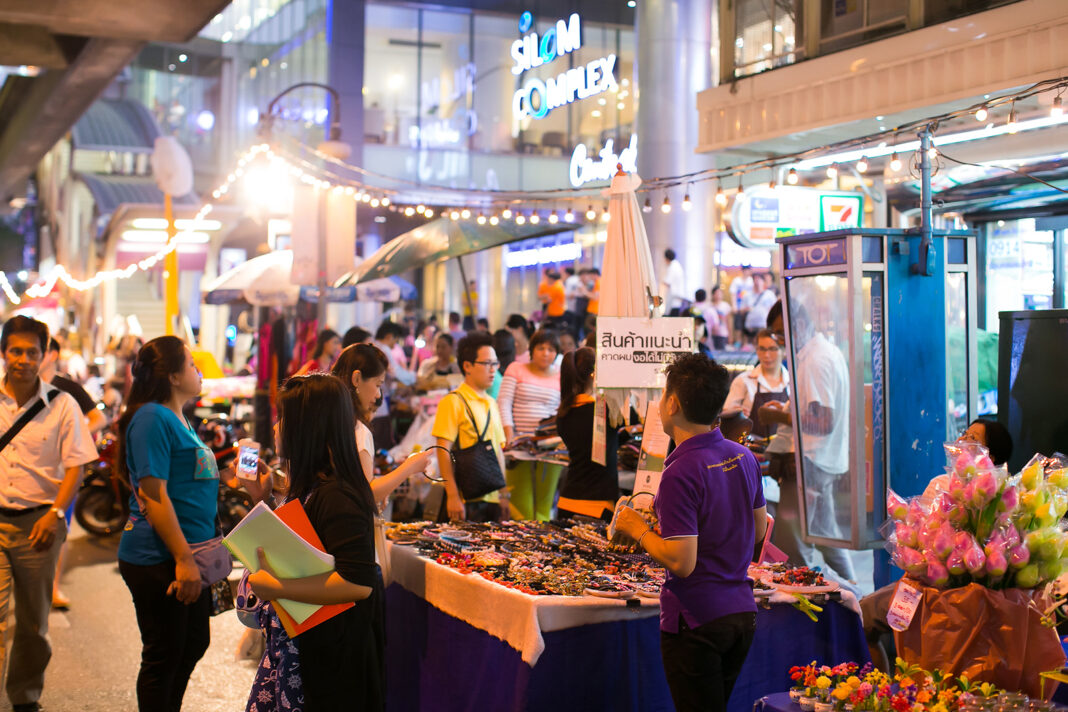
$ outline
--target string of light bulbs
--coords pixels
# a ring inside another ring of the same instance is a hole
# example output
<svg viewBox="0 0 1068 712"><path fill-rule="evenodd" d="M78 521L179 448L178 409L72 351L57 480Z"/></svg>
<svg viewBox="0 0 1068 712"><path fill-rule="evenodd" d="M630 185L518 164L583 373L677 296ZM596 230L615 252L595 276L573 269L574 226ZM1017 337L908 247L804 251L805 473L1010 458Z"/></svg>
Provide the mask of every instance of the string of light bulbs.
<svg viewBox="0 0 1068 712"><path fill-rule="evenodd" d="M484 189L458 190L377 173L298 144L296 149L259 142L241 155L233 171L210 193L214 201L225 199L234 184L245 176L251 162L262 157L303 184L344 193L358 203L428 220L440 214L454 221L474 219L479 225L497 225L508 219L520 225L541 223L540 211L548 210L547 223L575 223L581 214L589 222L607 222L612 218L598 188L523 191ZM728 178L736 177L735 197L744 193L743 177L758 171L771 170L769 185L775 186L775 172L788 166L786 184L797 185L802 171L825 168L828 177L835 178L843 165L852 163L860 174L867 172L870 158L889 157L889 167L894 173L902 169L901 155L917 151L919 140L901 141L901 135L925 127L936 128L947 121L971 115L980 123L989 120L992 111L1008 105L1010 111L1003 125L986 124L985 128L937 137L932 156L939 156L939 146L1057 125L1068 121L1061 98L1068 86L1068 76L1037 82L1021 92L991 98L973 106L902 124L887 130L789 154L778 155L721 168L709 168L680 175L644 180L637 192L647 194L642 211L653 212L652 193L665 194L659 210L666 215L673 210L669 190L685 185L681 209L692 210L691 190L693 185L716 180L715 203L725 208L730 199L723 185ZM122 269L102 270L85 280L74 277L63 265L56 265L20 297L6 274L0 271L0 291L16 306L26 298L46 297L60 282L72 290L86 291L113 279L124 279L153 268L177 247L183 234L193 231L215 206L206 201L186 229L169 238L159 251ZM1020 122L1016 109L1016 101L1055 91L1049 116ZM403 187L383 187L344 174L350 173ZM454 204L468 195L479 199L473 206ZM310 152L322 166L298 154L300 150ZM1026 173L1014 171L1023 176L1046 183ZM408 197L416 193L422 200Z"/></svg>

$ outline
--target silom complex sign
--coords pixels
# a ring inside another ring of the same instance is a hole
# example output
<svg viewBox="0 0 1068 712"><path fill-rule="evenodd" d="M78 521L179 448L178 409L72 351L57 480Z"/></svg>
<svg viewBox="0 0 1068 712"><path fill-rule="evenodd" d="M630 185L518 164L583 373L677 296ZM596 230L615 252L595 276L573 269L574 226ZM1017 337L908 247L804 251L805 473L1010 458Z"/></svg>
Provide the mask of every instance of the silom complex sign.
<svg viewBox="0 0 1068 712"><path fill-rule="evenodd" d="M544 80L534 77L527 78L513 96L513 113L518 120L528 117L535 119L543 118L553 109L606 92L616 86L615 71L617 58L613 53L572 68ZM520 32L525 34L511 45L511 55L514 61L512 73L519 77L529 70L549 63L582 47L581 17L575 12L566 21L562 19L541 34L529 31L533 25L533 18L530 12L524 12L520 19Z"/></svg>

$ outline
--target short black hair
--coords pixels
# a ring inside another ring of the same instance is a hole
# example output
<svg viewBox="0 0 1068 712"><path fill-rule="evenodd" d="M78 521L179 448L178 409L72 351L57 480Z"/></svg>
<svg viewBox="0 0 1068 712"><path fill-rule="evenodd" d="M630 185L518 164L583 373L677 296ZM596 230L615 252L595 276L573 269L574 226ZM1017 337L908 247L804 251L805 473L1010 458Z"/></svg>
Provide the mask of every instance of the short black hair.
<svg viewBox="0 0 1068 712"><path fill-rule="evenodd" d="M561 351L559 340L557 334L554 330L548 329L539 329L530 337L529 346L529 353L533 355L535 348L542 344L548 344L553 347L558 355Z"/></svg>
<svg viewBox="0 0 1068 712"><path fill-rule="evenodd" d="M484 317L477 319L477 324L486 328L487 332L489 328L489 322L487 321L489 320Z"/></svg>
<svg viewBox="0 0 1068 712"><path fill-rule="evenodd" d="M6 352L9 337L13 334L20 333L27 333L37 336L39 340L42 354L47 351L50 338L48 325L36 319L22 315L16 315L5 322L0 333L0 352Z"/></svg>
<svg viewBox="0 0 1068 712"><path fill-rule="evenodd" d="M374 339L381 341L391 335L395 336L399 339L404 338L407 334L405 328L399 324L387 319L382 322L376 331Z"/></svg>
<svg viewBox="0 0 1068 712"><path fill-rule="evenodd" d="M48 351L53 352L60 352L61 348L59 342L52 336L49 340Z"/></svg>
<svg viewBox="0 0 1068 712"><path fill-rule="evenodd" d="M689 422L701 425L712 425L721 411L729 390L731 375L727 369L712 359L700 353L679 355L666 369L666 383L663 395L675 395L679 401L685 418Z"/></svg>
<svg viewBox="0 0 1068 712"><path fill-rule="evenodd" d="M575 275L575 271L574 267L569 266L564 268L564 272L569 276Z"/></svg>
<svg viewBox="0 0 1068 712"><path fill-rule="evenodd" d="M708 295L705 289L698 289L695 293L695 302L702 302L706 300Z"/></svg>
<svg viewBox="0 0 1068 712"><path fill-rule="evenodd" d="M665 250L664 255L667 260L671 261L676 259L676 254L674 250L670 248Z"/></svg>
<svg viewBox="0 0 1068 712"><path fill-rule="evenodd" d="M531 325L528 319L522 315L518 314L511 314L506 322L506 327L510 329L522 329L527 338L530 338L532 331Z"/></svg>
<svg viewBox="0 0 1068 712"><path fill-rule="evenodd" d="M343 337L342 342L343 348L356 344L365 343L371 336L370 332L358 326L353 326L346 331Z"/></svg>
<svg viewBox="0 0 1068 712"><path fill-rule="evenodd" d="M778 299L769 310L766 319L766 328L771 329L774 322L782 318L783 311L782 300Z"/></svg>
<svg viewBox="0 0 1068 712"><path fill-rule="evenodd" d="M452 324L461 322L461 315L457 311L453 311L449 313L449 323Z"/></svg>
<svg viewBox="0 0 1068 712"><path fill-rule="evenodd" d="M1013 441L1011 435L1006 427L998 421L985 418L979 418L972 422L984 424L984 433L987 449L994 465L1000 465L1006 463L1012 455L1013 449Z"/></svg>
<svg viewBox="0 0 1068 712"><path fill-rule="evenodd" d="M485 332L470 332L460 340L457 349L457 361L460 367L462 373L466 376L466 371L464 371L464 363L475 363L478 359L478 351L485 346L494 347L494 340L492 336Z"/></svg>
<svg viewBox="0 0 1068 712"><path fill-rule="evenodd" d="M448 343L450 347L454 346L455 342L453 337L450 333L444 332L440 332L435 339L444 340Z"/></svg>

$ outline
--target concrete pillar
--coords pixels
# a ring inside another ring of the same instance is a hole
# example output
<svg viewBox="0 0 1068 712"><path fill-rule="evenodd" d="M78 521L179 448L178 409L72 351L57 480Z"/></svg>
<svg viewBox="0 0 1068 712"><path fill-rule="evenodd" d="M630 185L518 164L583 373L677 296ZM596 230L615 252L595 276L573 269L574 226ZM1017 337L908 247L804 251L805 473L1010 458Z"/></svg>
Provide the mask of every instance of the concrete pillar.
<svg viewBox="0 0 1068 712"><path fill-rule="evenodd" d="M362 152L364 136L363 108L365 14L366 6L365 0L328 0L327 7L326 31L328 60L328 74L327 83L340 94L342 139L353 148L348 162L357 165L363 165ZM334 121L332 106L330 121Z"/></svg>
<svg viewBox="0 0 1068 712"><path fill-rule="evenodd" d="M717 24L715 0L642 0L636 9L636 36L639 101L637 118L639 174L645 179L678 175L713 166L714 156L696 153L699 118L696 103L697 93L715 84L718 72L713 60L718 57L718 38L712 33ZM671 212L665 216L660 210L666 194L659 191L648 195L655 210L644 214L658 284L665 272L664 250L672 247L685 267L689 296L699 287L708 288L712 280L715 227L714 182L704 182L688 188L693 206L689 212L681 210L686 185L670 189Z"/></svg>

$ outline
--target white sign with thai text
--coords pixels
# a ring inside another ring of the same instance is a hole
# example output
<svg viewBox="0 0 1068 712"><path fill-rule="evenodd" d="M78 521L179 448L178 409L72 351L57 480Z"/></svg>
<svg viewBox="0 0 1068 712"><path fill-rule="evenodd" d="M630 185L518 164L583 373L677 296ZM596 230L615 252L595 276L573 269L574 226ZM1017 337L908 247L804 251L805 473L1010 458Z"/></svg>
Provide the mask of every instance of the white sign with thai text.
<svg viewBox="0 0 1068 712"><path fill-rule="evenodd" d="M602 316L597 319L597 351L596 388L662 388L664 383L664 367L680 354L696 352L697 345L694 335L694 320L690 317L661 317L655 318Z"/></svg>

